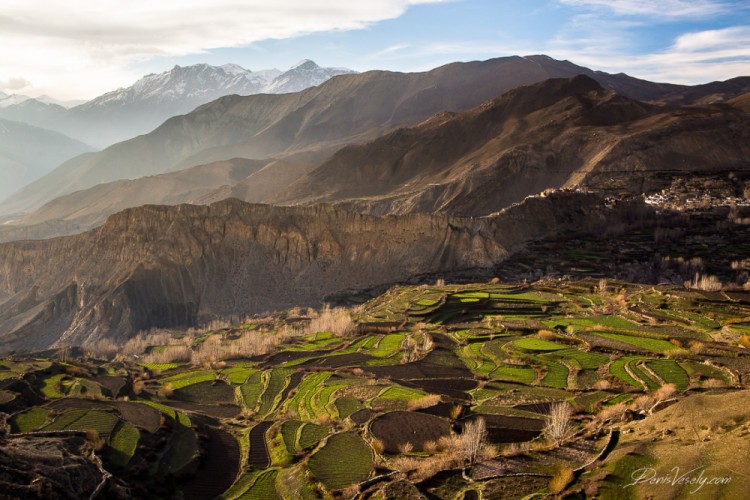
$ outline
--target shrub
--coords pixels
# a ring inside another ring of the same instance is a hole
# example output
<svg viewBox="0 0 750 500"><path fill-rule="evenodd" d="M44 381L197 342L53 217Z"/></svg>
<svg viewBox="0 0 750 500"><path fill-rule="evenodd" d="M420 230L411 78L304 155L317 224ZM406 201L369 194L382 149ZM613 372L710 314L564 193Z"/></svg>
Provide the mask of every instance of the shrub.
<svg viewBox="0 0 750 500"><path fill-rule="evenodd" d="M706 346L704 343L697 341L691 341L689 344L689 350L691 354L696 355L705 354L707 350Z"/></svg>
<svg viewBox="0 0 750 500"><path fill-rule="evenodd" d="M682 359L689 358L691 354L689 350L681 348L675 348L664 352L665 357L672 359Z"/></svg>
<svg viewBox="0 0 750 500"><path fill-rule="evenodd" d="M549 486L551 493L558 494L562 492L574 479L574 473L572 469L564 464L557 467L554 475L550 481Z"/></svg>
<svg viewBox="0 0 750 500"><path fill-rule="evenodd" d="M607 407L601 410L598 414L599 419L603 421L611 420L617 422L622 420L628 407L623 403L617 403L617 404Z"/></svg>
<svg viewBox="0 0 750 500"><path fill-rule="evenodd" d="M174 391L173 387L171 383L166 383L159 391L159 396L163 397L164 398L168 398L172 396Z"/></svg>
<svg viewBox="0 0 750 500"><path fill-rule="evenodd" d="M698 273L696 273L693 279L684 283L684 287L706 291L718 291L722 289L723 284L715 275L705 275Z"/></svg>
<svg viewBox="0 0 750 500"><path fill-rule="evenodd" d="M433 454L437 452L438 450L438 446L437 442L432 440L429 440L424 442L422 447L424 452L428 453L429 454Z"/></svg>
<svg viewBox="0 0 750 500"><path fill-rule="evenodd" d="M106 443L105 439L101 438L98 432L94 429L85 429L86 444L91 450L95 451L99 451L103 448Z"/></svg>
<svg viewBox="0 0 750 500"><path fill-rule="evenodd" d="M711 378L703 382L703 387L706 388L722 388L726 386L726 383L722 380L714 378Z"/></svg>
<svg viewBox="0 0 750 500"><path fill-rule="evenodd" d="M570 404L566 402L560 402L552 406L546 420L544 432L546 436L550 439L558 446L562 445L564 441L568 438L572 429L571 424L571 419L573 410Z"/></svg>
<svg viewBox="0 0 750 500"><path fill-rule="evenodd" d="M413 451L413 444L410 442L405 442L407 443L402 443L398 445L399 452L403 454L407 454Z"/></svg>
<svg viewBox="0 0 750 500"><path fill-rule="evenodd" d="M355 325L348 311L343 308L331 308L327 305L317 317L312 319L307 328L309 333L330 332L338 336L347 336L353 332Z"/></svg>
<svg viewBox="0 0 750 500"><path fill-rule="evenodd" d="M376 453L381 454L385 451L385 445L384 443L381 439L375 438L370 442L371 446Z"/></svg>
<svg viewBox="0 0 750 500"><path fill-rule="evenodd" d="M461 415L463 411L463 407L460 405L456 405L451 409L450 416L451 420L457 420Z"/></svg>
<svg viewBox="0 0 750 500"><path fill-rule="evenodd" d="M600 390L607 390L611 388L612 387L612 383L607 379L600 379L594 384L594 388Z"/></svg>

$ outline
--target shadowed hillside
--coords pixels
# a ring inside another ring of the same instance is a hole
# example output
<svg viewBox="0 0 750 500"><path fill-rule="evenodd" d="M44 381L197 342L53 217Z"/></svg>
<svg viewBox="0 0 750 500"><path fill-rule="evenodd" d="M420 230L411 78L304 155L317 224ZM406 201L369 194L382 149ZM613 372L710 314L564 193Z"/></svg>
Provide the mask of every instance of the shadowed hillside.
<svg viewBox="0 0 750 500"><path fill-rule="evenodd" d="M81 344L104 337L121 340L150 327L191 324L216 317L253 313L298 305L317 305L327 295L343 289L355 289L405 280L411 276L427 273L449 273L465 269L489 268L532 240L573 228L581 230L607 224L607 213L619 220L618 209L605 210L597 196L562 193L549 197L532 199L491 219L457 219L427 215L378 218L326 207L290 208L251 205L232 199L209 206L145 207L127 210L110 218L102 228L75 236L35 242L19 242L0 245L0 327L3 349L39 349L54 345Z"/></svg>

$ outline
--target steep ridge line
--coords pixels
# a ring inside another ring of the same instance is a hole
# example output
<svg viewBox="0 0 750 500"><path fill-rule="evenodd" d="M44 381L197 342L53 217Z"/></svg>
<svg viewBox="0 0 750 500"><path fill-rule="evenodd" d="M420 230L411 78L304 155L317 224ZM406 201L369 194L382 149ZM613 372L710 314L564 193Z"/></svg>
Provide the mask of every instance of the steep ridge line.
<svg viewBox="0 0 750 500"><path fill-rule="evenodd" d="M275 207L228 200L208 206L181 205L174 207L151 206L129 209L111 217L102 228L79 235L48 240L0 244L0 348L4 350L38 350L52 346L83 345L106 337L120 343L140 331L155 327L187 326L217 318L233 317L296 306L319 306L323 298L340 290L365 288L403 281L412 276L434 273L448 274L462 270L491 268L535 239L568 230L596 231L614 220L620 221L634 208L625 202L608 208L597 195L561 191L550 196L531 198L490 218L459 218L420 214L404 216L374 217L325 206L299 207Z"/></svg>

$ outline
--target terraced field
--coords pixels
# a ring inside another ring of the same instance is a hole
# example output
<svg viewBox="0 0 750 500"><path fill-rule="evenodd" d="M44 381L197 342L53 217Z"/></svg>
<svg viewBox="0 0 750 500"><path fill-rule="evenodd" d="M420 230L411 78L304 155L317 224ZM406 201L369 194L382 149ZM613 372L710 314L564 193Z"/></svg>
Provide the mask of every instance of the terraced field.
<svg viewBox="0 0 750 500"><path fill-rule="evenodd" d="M96 431L105 466L119 477L158 497L169 497L172 492L195 498L321 498L339 498L359 490L363 498L398 498L377 496L386 491L405 491L405 485L436 498L452 498L471 489L490 491L513 474L542 474L537 494L549 495L546 485L558 462L578 467L599 453L609 426L624 424L597 416L623 408L622 421L640 418L649 399L664 385L673 384L677 401L701 393L746 387L750 371L747 352L732 329L743 328L750 313L749 305L672 287L645 287L612 281L603 293L598 282L553 282L534 286L491 284L396 287L348 313L358 327L348 337L326 332L306 332L264 355L193 366L186 363L139 364L137 360L108 364L97 361L7 360L0 362L0 411L8 412L10 432ZM292 323L283 315L196 336L193 341L196 350L215 334L228 341L250 331L269 336L285 327L304 328L304 317ZM544 432L549 413L563 402L577 411L570 430L577 437L557 449ZM461 435L481 418L486 428L485 444L473 468L462 454ZM468 483L458 471L464 466L474 482Z"/></svg>

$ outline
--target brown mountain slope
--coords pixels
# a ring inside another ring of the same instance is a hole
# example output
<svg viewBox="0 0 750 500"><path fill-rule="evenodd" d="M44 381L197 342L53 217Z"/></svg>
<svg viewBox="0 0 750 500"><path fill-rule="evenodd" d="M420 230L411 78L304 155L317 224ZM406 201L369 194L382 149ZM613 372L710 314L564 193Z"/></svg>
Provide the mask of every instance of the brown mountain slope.
<svg viewBox="0 0 750 500"><path fill-rule="evenodd" d="M59 235L47 231L54 231L60 227L72 229L72 232L80 232L101 225L111 215L124 209L149 204L174 205L184 203L201 203L205 196L225 186L232 186L263 168L267 162L260 160L232 159L195 167L171 173L144 177L134 180L123 180L100 184L91 188L56 198L29 215L0 226L0 242L31 238L35 239Z"/></svg>
<svg viewBox="0 0 750 500"><path fill-rule="evenodd" d="M326 207L290 208L246 204L237 200L227 200L209 206L145 207L129 209L111 217L102 228L79 235L48 240L0 244L0 351L40 349L55 345L78 345L105 337L121 340L150 327L194 324L201 320L252 313L298 305L318 305L324 297L342 289L355 289L399 281L424 273L449 273L464 269L491 267L531 240L573 228L580 230L609 223L608 215L619 217L595 196L560 192L551 197L531 199L490 219L461 219L424 215L378 218Z"/></svg>
<svg viewBox="0 0 750 500"><path fill-rule="evenodd" d="M609 75L543 56L501 58L480 62L450 64L428 72L407 74L378 71L335 77L322 85L299 93L278 95L228 96L203 106L186 115L172 118L151 133L114 145L97 154L78 157L65 163L45 177L19 191L0 205L0 214L28 212L61 195L118 179L131 179L235 157L256 158L278 157L302 151L324 151L331 153L346 143L370 140L397 127L417 123L440 111L460 111L468 109L520 85L526 85L553 77L570 77L577 74L588 74L610 88L641 99L654 99L682 87L647 82L622 75Z"/></svg>
<svg viewBox="0 0 750 500"><path fill-rule="evenodd" d="M442 212L458 215L478 215L489 214L548 188L577 187L620 189L636 193L659 188L669 177L668 172L689 173L749 168L744 160L750 155L750 116L729 108L703 107L676 108L648 105L607 91L590 77L578 76L571 79L556 79L513 90L474 109L460 114L440 114L414 127L401 129L368 144L346 147L270 201L281 204L336 203L348 208L375 214L423 212Z"/></svg>

